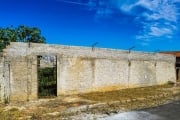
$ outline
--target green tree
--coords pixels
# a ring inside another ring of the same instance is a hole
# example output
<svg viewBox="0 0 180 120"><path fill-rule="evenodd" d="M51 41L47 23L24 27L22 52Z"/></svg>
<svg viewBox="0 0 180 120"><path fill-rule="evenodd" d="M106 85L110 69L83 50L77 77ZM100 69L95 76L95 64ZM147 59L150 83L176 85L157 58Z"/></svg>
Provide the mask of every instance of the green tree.
<svg viewBox="0 0 180 120"><path fill-rule="evenodd" d="M10 42L30 42L41 43L45 43L45 36L44 38L41 34L40 28L39 30L37 27L30 27L22 25L20 26L16 27L18 28L12 27L14 26L4 28L0 28L0 51L5 48L9 43L10 45Z"/></svg>
<svg viewBox="0 0 180 120"><path fill-rule="evenodd" d="M41 37L41 31L36 27L32 27L32 28L25 26L19 26L16 30L17 37L17 41L20 42L30 42L41 43L45 43L45 39L42 35Z"/></svg>
<svg viewBox="0 0 180 120"><path fill-rule="evenodd" d="M9 28L0 28L0 52L4 47L5 49L6 45L7 45L11 42L9 41L14 41L12 42L16 41L16 37L15 30L8 27Z"/></svg>

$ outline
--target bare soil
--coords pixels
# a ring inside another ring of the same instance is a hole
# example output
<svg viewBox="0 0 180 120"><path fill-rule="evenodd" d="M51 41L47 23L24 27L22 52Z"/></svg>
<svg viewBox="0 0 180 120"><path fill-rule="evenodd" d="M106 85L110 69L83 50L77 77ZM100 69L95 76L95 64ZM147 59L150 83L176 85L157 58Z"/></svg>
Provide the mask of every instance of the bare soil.
<svg viewBox="0 0 180 120"><path fill-rule="evenodd" d="M27 120L49 120L49 119L53 120L69 119L70 117L71 116L83 113L88 113L95 114L99 113L103 114L107 114L116 113L120 111L126 111L151 107L166 103L173 100L179 96L180 96L180 85L167 84L165 85L148 87L140 88L127 89L115 91L103 92L97 92L67 96L61 96L54 98L44 99L40 99L36 101L24 102L16 102L5 105L4 104L0 104L0 120L14 120L18 119Z"/></svg>

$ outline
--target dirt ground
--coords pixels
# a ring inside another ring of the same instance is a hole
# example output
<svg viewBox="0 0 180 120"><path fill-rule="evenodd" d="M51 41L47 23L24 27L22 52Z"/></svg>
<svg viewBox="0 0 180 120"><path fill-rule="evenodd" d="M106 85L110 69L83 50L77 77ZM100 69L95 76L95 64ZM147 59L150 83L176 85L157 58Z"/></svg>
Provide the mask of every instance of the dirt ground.
<svg viewBox="0 0 180 120"><path fill-rule="evenodd" d="M171 84L167 84L165 85L148 87L140 88L127 89L115 91L103 92L97 92L67 96L60 96L55 98L45 99L40 99L36 101L24 102L19 102L7 104L6 105L2 104L0 106L0 120L20 120L18 119L27 120L49 120L49 119L53 120L70 119L71 117L72 116L77 115L82 113L99 114L106 114L108 115L112 113L116 113L120 111L126 111L145 108L156 106L169 102L173 101L175 98L179 98L180 94L180 84L175 85Z"/></svg>

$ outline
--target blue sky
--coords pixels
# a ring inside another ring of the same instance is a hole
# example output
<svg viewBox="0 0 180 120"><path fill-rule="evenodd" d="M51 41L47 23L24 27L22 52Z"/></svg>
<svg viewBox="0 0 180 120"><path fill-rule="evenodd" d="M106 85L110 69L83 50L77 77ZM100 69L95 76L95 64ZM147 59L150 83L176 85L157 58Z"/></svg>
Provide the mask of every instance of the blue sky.
<svg viewBox="0 0 180 120"><path fill-rule="evenodd" d="M158 50L163 51L175 51L180 50L180 39L179 41L180 33L180 0L0 0L0 27L15 26L22 25L35 26L40 28L42 32L42 35L46 37L47 43L54 44L76 45L79 46L91 46L93 43L98 42L97 47L111 48L120 49L128 49L133 46L135 46L134 50L147 51L154 51Z"/></svg>

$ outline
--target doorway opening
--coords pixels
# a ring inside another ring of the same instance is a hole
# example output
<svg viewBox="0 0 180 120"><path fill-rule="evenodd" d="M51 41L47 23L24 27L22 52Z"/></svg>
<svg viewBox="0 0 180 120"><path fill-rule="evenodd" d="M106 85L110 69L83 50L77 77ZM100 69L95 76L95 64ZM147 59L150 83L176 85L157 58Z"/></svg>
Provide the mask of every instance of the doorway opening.
<svg viewBox="0 0 180 120"><path fill-rule="evenodd" d="M53 97L57 96L57 57L52 55L44 55L40 56L37 56L37 64L38 80L38 97L40 98Z"/></svg>
<svg viewBox="0 0 180 120"><path fill-rule="evenodd" d="M176 77L177 81L180 81L180 57L176 57Z"/></svg>

